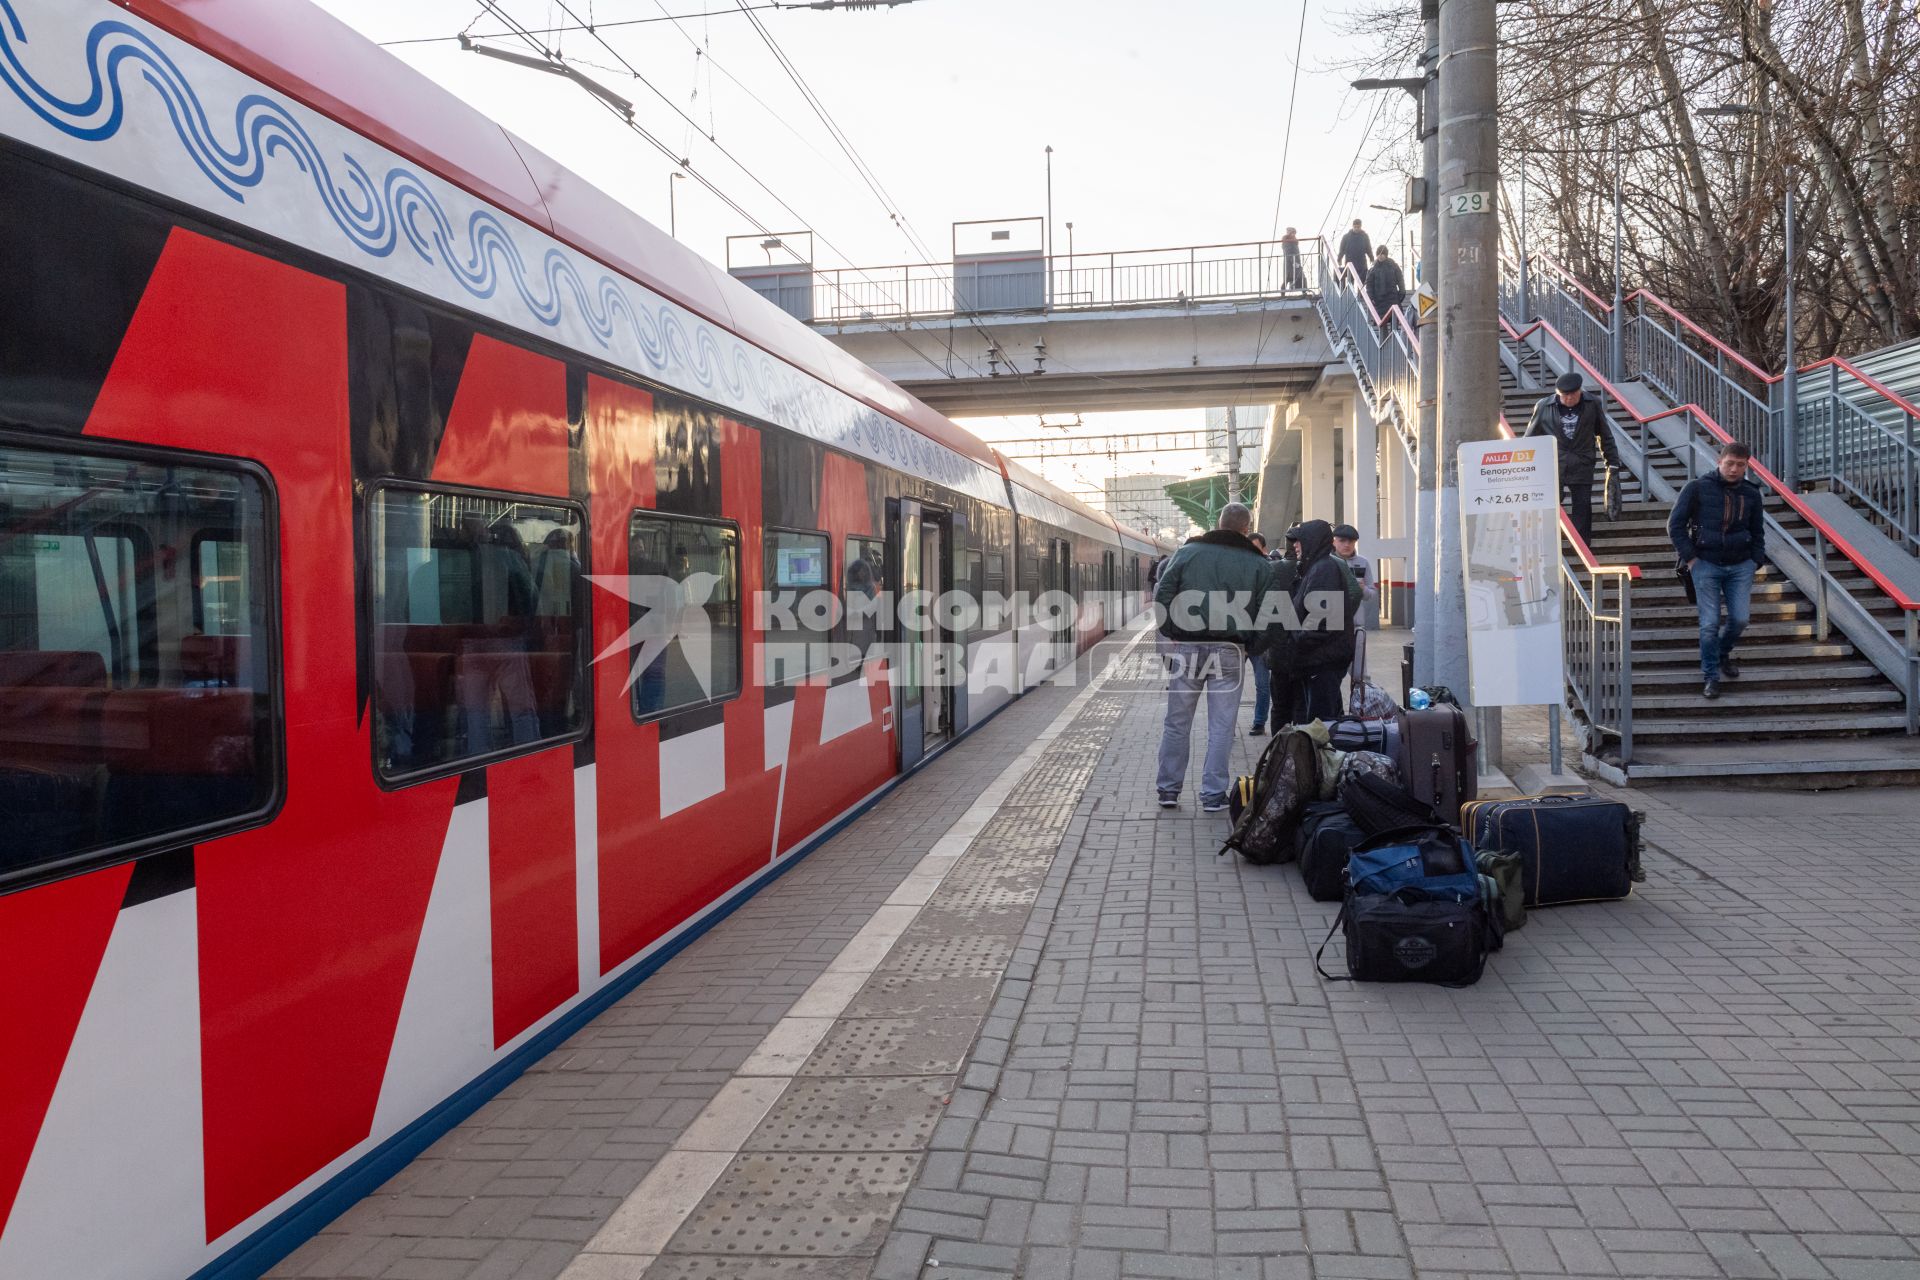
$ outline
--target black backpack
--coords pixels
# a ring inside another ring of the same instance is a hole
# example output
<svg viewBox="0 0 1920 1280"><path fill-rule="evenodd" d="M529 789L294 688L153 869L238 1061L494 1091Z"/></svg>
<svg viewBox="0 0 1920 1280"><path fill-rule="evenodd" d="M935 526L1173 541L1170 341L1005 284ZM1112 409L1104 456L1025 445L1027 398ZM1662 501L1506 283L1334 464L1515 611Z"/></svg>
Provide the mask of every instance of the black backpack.
<svg viewBox="0 0 1920 1280"><path fill-rule="evenodd" d="M1433 807L1420 800L1405 788L1372 774L1356 774L1348 779L1339 799L1357 826L1369 836L1411 825L1438 821Z"/></svg>
<svg viewBox="0 0 1920 1280"><path fill-rule="evenodd" d="M1307 804L1316 799L1320 788L1320 756L1317 744L1303 731L1288 729L1277 732L1261 756L1253 774L1252 794L1219 851L1221 855L1231 848L1252 863L1262 865L1290 860L1297 852L1296 840L1299 817Z"/></svg>

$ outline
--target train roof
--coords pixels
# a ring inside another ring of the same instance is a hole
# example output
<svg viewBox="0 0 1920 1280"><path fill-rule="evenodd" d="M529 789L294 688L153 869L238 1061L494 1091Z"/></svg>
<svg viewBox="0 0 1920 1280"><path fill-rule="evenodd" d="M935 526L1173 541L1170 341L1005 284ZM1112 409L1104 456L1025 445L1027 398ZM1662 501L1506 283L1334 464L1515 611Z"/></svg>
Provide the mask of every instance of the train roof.
<svg viewBox="0 0 1920 1280"><path fill-rule="evenodd" d="M305 0L121 0L126 9L525 222L930 439L994 471L998 463L983 442L853 358L609 196L410 66Z"/></svg>

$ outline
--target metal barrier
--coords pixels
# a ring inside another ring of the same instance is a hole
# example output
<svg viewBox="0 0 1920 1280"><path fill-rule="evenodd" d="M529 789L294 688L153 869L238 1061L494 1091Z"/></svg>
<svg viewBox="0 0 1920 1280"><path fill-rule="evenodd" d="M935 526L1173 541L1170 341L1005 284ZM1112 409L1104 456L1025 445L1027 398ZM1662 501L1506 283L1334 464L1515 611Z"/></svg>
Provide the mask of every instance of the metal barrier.
<svg viewBox="0 0 1920 1280"><path fill-rule="evenodd" d="M1597 752L1608 737L1618 740L1620 765L1631 763L1633 748L1631 583L1641 575L1637 565L1600 565L1563 510L1558 515L1562 541L1561 574L1567 606L1562 618L1565 681L1573 705L1589 726L1591 749ZM1383 320L1364 293L1350 265L1323 254L1321 272L1321 314L1334 350L1342 352L1371 396L1375 417L1389 416L1396 424L1414 457L1418 457L1419 338L1400 309ZM1502 307L1518 302L1520 290L1503 290ZM1510 439L1515 433L1503 415L1498 427ZM1515 327L1502 323L1507 334L1519 340Z"/></svg>
<svg viewBox="0 0 1920 1280"><path fill-rule="evenodd" d="M1747 445L1762 464L1784 477L1787 489L1821 481L1856 500L1888 535L1920 555L1920 406L1844 358L1832 357L1797 369L1792 396L1787 395L1786 376L1765 371L1648 290L1636 290L1629 298L1631 312L1621 315L1552 259L1534 256L1522 295L1520 265L1503 260L1502 311L1516 327L1545 320L1568 348L1579 352L1590 367L1609 369L1610 377L1643 379L1672 404L1697 406L1731 437ZM1611 344L1619 337L1623 367L1611 370Z"/></svg>
<svg viewBox="0 0 1920 1280"><path fill-rule="evenodd" d="M1823 642L1830 634L1830 596L1848 591L1835 574L1831 557L1835 553L1866 576L1875 588L1900 609L1903 615L1899 633L1862 608L1855 620L1876 630L1904 655L1899 682L1905 702L1908 734L1920 733L1920 602L1907 594L1851 545L1765 464L1756 459L1748 470L1751 478L1801 516L1814 532L1815 548L1809 560L1813 570L1817 635ZM1536 320L1524 329L1516 329L1502 317L1502 326L1509 341L1524 346L1532 338L1541 350L1550 343L1558 345L1566 362L1580 367L1600 394L1610 399L1627 423L1627 434L1642 461L1642 482L1652 452L1665 452L1683 461L1689 481L1701 475L1701 445L1710 453L1734 437L1716 418L1696 403L1684 403L1652 415L1642 415L1574 344L1546 321ZM1774 517L1767 515L1770 537L1798 546ZM1664 423L1679 429L1675 440L1667 441L1655 427Z"/></svg>
<svg viewBox="0 0 1920 1280"><path fill-rule="evenodd" d="M1324 241L1318 256L1320 309L1330 345L1337 352L1342 352L1366 388L1376 417L1390 420L1413 458L1418 456L1419 340L1403 309L1396 309L1384 319L1374 307L1350 264L1325 251Z"/></svg>
<svg viewBox="0 0 1920 1280"><path fill-rule="evenodd" d="M1109 253L971 261L860 268L816 269L812 274L812 310L801 318L827 325L879 320L928 319L1001 313L1051 313L1201 302L1312 297L1311 283L1319 276L1320 243L1304 239L1293 244L1298 253L1290 257L1282 240Z"/></svg>

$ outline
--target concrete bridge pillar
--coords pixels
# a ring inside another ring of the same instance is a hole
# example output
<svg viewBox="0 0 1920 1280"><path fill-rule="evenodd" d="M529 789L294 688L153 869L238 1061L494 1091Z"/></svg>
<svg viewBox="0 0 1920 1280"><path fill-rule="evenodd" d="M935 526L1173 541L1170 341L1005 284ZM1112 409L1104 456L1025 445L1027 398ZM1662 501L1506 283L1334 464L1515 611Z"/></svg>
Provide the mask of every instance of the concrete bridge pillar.
<svg viewBox="0 0 1920 1280"><path fill-rule="evenodd" d="M1378 536L1371 546L1363 542L1362 549L1374 562L1381 589L1382 626L1408 627L1413 621L1413 575L1417 471L1398 431L1389 427L1378 432L1378 454L1380 499Z"/></svg>
<svg viewBox="0 0 1920 1280"><path fill-rule="evenodd" d="M1301 518L1300 436L1289 428L1288 405L1275 405L1266 430L1262 451L1260 476L1255 515L1255 528L1268 536L1271 545Z"/></svg>
<svg viewBox="0 0 1920 1280"><path fill-rule="evenodd" d="M1302 510L1304 519L1324 519L1338 524L1344 516L1336 501L1336 478L1341 468L1341 443L1338 437L1342 428L1352 425L1347 396L1315 396L1295 401L1288 409L1291 429L1299 438Z"/></svg>

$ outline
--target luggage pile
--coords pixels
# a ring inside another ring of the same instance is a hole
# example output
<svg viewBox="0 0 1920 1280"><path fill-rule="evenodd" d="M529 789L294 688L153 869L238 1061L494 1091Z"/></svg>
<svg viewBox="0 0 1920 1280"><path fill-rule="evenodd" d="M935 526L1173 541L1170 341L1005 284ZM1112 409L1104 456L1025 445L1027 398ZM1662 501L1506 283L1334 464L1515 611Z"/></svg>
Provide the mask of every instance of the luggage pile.
<svg viewBox="0 0 1920 1280"><path fill-rule="evenodd" d="M1460 707L1438 703L1425 708L1283 727L1271 739L1254 772L1235 786L1235 822L1223 846L1262 866L1296 860L1310 896L1342 906L1315 960L1324 978L1334 979L1321 962L1333 934L1344 929L1347 973L1340 978L1466 986L1478 980L1491 953L1540 906L1625 898L1640 879L1640 815L1618 802L1589 796L1544 796L1495 801L1476 800L1477 748ZM1354 703L1380 710L1378 686L1356 678Z"/></svg>

